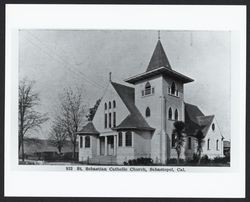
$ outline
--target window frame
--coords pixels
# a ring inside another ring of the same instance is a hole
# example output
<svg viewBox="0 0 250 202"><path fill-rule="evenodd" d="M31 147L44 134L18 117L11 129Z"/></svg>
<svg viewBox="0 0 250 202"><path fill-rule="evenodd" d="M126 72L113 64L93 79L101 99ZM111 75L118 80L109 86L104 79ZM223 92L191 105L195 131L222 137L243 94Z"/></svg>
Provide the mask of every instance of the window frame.
<svg viewBox="0 0 250 202"><path fill-rule="evenodd" d="M172 109L173 108L169 107L168 112L168 119L171 120L172 120L173 114Z"/></svg>
<svg viewBox="0 0 250 202"><path fill-rule="evenodd" d="M151 111L149 107L147 107L145 111L145 117L147 118L151 116Z"/></svg>
<svg viewBox="0 0 250 202"><path fill-rule="evenodd" d="M120 130L120 132L118 132L118 147L122 147L123 145L123 134Z"/></svg>
<svg viewBox="0 0 250 202"><path fill-rule="evenodd" d="M132 147L133 143L132 138L132 132L131 131L127 131L125 134L125 146L128 147ZM130 143L129 145L128 143L128 137L130 137L129 141L130 140L129 144Z"/></svg>
<svg viewBox="0 0 250 202"><path fill-rule="evenodd" d="M112 113L111 112L107 113L109 114L108 116L108 120L109 124L108 122L108 128L111 128L112 126Z"/></svg>
<svg viewBox="0 0 250 202"><path fill-rule="evenodd" d="M172 133L171 138L171 147L174 148L175 148L176 144L175 139L175 135L176 134Z"/></svg>
<svg viewBox="0 0 250 202"><path fill-rule="evenodd" d="M113 108L116 108L116 102L117 101L113 100Z"/></svg>
<svg viewBox="0 0 250 202"><path fill-rule="evenodd" d="M83 138L84 137L80 136L80 148L83 148Z"/></svg>
<svg viewBox="0 0 250 202"><path fill-rule="evenodd" d="M90 148L91 147L91 143L90 136L88 135L86 136L85 137L85 145L84 143L85 148Z"/></svg>
<svg viewBox="0 0 250 202"><path fill-rule="evenodd" d="M174 120L177 121L178 121L179 117L179 113L177 108L174 113Z"/></svg>
<svg viewBox="0 0 250 202"><path fill-rule="evenodd" d="M210 150L210 139L207 139L207 150Z"/></svg>
<svg viewBox="0 0 250 202"><path fill-rule="evenodd" d="M106 112L104 115L104 128L106 129L108 126L108 116Z"/></svg>
<svg viewBox="0 0 250 202"><path fill-rule="evenodd" d="M113 112L113 127L116 127L116 112Z"/></svg>

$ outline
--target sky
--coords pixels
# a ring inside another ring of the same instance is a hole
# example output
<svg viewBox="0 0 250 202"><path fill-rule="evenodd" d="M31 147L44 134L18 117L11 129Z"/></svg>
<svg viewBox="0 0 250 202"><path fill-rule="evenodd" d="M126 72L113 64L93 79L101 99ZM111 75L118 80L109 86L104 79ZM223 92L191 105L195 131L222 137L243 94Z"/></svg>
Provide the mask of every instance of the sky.
<svg viewBox="0 0 250 202"><path fill-rule="evenodd" d="M132 76L145 72L158 39L158 30L19 30L19 79L27 78L26 79L36 81L34 90L38 92L41 100L40 105L37 110L43 113L47 113L51 120L43 125L42 129L32 134L33 136L41 138L47 138L49 133L55 110L60 103L59 94L63 92L63 89L68 87L75 88L80 87L84 95L84 102L88 107L92 107L97 99L101 98L109 82L109 72L112 72L112 81L128 85L123 80ZM164 48L172 69L194 79L195 81L184 85L184 101L198 106L205 115L210 115L214 114L219 125L220 130L222 134L226 139L230 139L230 59L230 32L222 31L173 31L161 30L160 33L161 42Z"/></svg>

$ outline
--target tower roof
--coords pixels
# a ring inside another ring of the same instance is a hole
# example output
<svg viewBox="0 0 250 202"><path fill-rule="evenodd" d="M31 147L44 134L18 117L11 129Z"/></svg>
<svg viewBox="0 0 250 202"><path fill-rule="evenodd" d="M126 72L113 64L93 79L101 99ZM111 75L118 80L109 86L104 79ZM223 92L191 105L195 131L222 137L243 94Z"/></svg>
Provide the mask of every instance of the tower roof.
<svg viewBox="0 0 250 202"><path fill-rule="evenodd" d="M125 82L132 83L130 84L135 84L138 82L151 78L155 76L162 75L168 76L180 81L180 82L184 83L188 83L193 81L194 80L180 73L173 70L169 62L162 45L160 39L158 39L158 41L154 50L153 54L151 58L148 66L146 72L136 75L125 80Z"/></svg>
<svg viewBox="0 0 250 202"><path fill-rule="evenodd" d="M154 50L153 54L151 58L148 66L146 72L147 70L147 72L161 67L165 67L171 69L171 67L169 63L168 59L166 55L160 40L159 39Z"/></svg>

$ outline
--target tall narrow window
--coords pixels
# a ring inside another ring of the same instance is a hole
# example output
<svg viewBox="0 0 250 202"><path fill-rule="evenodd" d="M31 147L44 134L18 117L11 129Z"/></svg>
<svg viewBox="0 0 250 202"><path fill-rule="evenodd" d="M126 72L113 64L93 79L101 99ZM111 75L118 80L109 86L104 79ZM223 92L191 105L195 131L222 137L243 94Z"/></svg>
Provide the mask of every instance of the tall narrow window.
<svg viewBox="0 0 250 202"><path fill-rule="evenodd" d="M123 142L122 137L122 132L119 132L118 135L118 146L122 146L122 140Z"/></svg>
<svg viewBox="0 0 250 202"><path fill-rule="evenodd" d="M84 147L83 146L83 138L84 137L80 136L80 148Z"/></svg>
<svg viewBox="0 0 250 202"><path fill-rule="evenodd" d="M126 140L125 138L126 147L127 146L132 146L132 132L131 131L127 131L125 135Z"/></svg>
<svg viewBox="0 0 250 202"><path fill-rule="evenodd" d="M216 150L219 150L219 140L216 140Z"/></svg>
<svg viewBox="0 0 250 202"><path fill-rule="evenodd" d="M151 114L150 109L148 106L146 109L145 115L146 117L150 117Z"/></svg>
<svg viewBox="0 0 250 202"><path fill-rule="evenodd" d="M145 86L145 95L147 95L151 94L151 86L149 82L147 82Z"/></svg>
<svg viewBox="0 0 250 202"><path fill-rule="evenodd" d="M109 114L109 128L111 128L111 118L112 114L110 112Z"/></svg>
<svg viewBox="0 0 250 202"><path fill-rule="evenodd" d="M104 104L104 109L107 110L107 103Z"/></svg>
<svg viewBox="0 0 250 202"><path fill-rule="evenodd" d="M171 121L172 117L172 108L170 106L168 113L168 117Z"/></svg>
<svg viewBox="0 0 250 202"><path fill-rule="evenodd" d="M207 150L211 149L210 148L210 139L208 139L207 142Z"/></svg>
<svg viewBox="0 0 250 202"><path fill-rule="evenodd" d="M105 122L104 120L105 124L104 122L104 127L107 128L107 114L105 112Z"/></svg>
<svg viewBox="0 0 250 202"><path fill-rule="evenodd" d="M113 102L113 108L116 108L116 103L114 99Z"/></svg>
<svg viewBox="0 0 250 202"><path fill-rule="evenodd" d="M109 102L109 109L111 109L111 102Z"/></svg>
<svg viewBox="0 0 250 202"><path fill-rule="evenodd" d="M116 127L116 112L113 112L113 127Z"/></svg>
<svg viewBox="0 0 250 202"><path fill-rule="evenodd" d="M176 87L174 81L171 86L171 94L174 95L176 90Z"/></svg>
<svg viewBox="0 0 250 202"><path fill-rule="evenodd" d="M191 137L188 137L188 149L191 149Z"/></svg>
<svg viewBox="0 0 250 202"><path fill-rule="evenodd" d="M176 147L175 146L175 135L176 134L172 133L171 142L172 148Z"/></svg>
<svg viewBox="0 0 250 202"><path fill-rule="evenodd" d="M175 113L175 120L178 120L178 110L176 108Z"/></svg>
<svg viewBox="0 0 250 202"><path fill-rule="evenodd" d="M90 146L90 136L86 136L85 139L85 148L89 148Z"/></svg>
<svg viewBox="0 0 250 202"><path fill-rule="evenodd" d="M212 127L213 132L215 129L215 124L213 122Z"/></svg>

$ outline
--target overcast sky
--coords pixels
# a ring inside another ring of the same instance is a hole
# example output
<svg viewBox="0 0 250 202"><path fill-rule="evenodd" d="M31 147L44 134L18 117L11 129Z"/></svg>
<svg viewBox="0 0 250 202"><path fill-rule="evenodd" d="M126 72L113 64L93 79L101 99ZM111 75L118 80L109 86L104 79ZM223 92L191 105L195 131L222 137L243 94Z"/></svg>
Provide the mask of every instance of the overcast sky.
<svg viewBox="0 0 250 202"><path fill-rule="evenodd" d="M35 89L40 93L41 104L38 110L52 116L54 110L58 104L58 94L62 92L63 88L71 86L72 88L81 87L85 95L85 101L88 106L94 105L95 101L103 95L104 89L108 84L108 74L112 71L112 80L124 84L123 80L129 77L146 71L147 66L157 42L158 35L157 31L105 31L49 30L21 30L19 34L19 79L25 78L36 81ZM194 79L194 82L185 84L185 92L184 98L186 102L197 105L205 115L210 115L214 114L218 122L222 134L226 139L230 139L230 32L188 31L161 31L161 41L173 70L181 73ZM42 138L46 138L50 128L50 121L43 126L43 129L35 134Z"/></svg>

